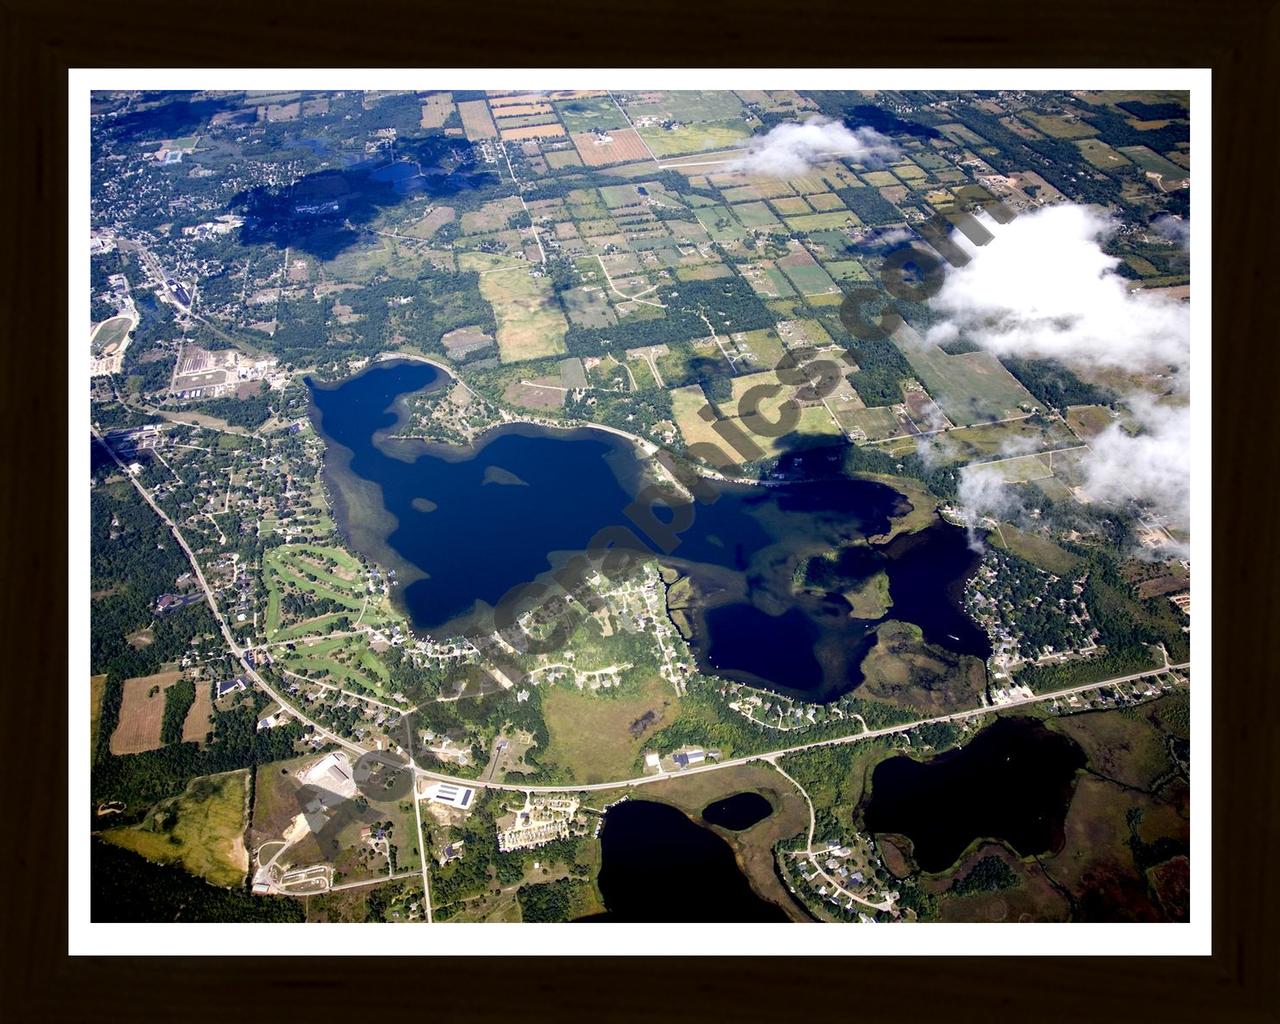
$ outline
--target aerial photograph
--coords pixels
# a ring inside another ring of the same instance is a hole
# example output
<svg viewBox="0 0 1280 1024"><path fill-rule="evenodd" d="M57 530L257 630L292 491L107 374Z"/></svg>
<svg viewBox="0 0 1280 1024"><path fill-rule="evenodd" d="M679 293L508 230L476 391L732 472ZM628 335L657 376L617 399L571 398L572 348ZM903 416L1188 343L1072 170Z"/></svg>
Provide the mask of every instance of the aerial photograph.
<svg viewBox="0 0 1280 1024"><path fill-rule="evenodd" d="M71 478L90 535L75 603L88 604L85 662L69 686L88 768L74 761L73 841L85 858L89 923L686 924L1185 923L1191 921L1192 542L1191 91L559 88L554 75L529 74L527 89L155 91L94 89L87 103L88 231L80 253L72 354L73 396L88 390L89 478Z"/></svg>

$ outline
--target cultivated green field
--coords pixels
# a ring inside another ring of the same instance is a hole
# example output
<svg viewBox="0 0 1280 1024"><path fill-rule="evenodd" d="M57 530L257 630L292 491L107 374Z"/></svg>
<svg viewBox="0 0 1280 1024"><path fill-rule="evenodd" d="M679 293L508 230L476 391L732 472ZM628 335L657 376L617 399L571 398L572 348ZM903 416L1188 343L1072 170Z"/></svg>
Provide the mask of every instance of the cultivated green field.
<svg viewBox="0 0 1280 1024"><path fill-rule="evenodd" d="M1075 142L1085 159L1093 166L1105 171L1124 166L1129 166L1131 162L1106 143L1096 139L1082 139Z"/></svg>
<svg viewBox="0 0 1280 1024"><path fill-rule="evenodd" d="M596 97L584 97L553 103L555 108L566 128L571 134L585 132L598 128L607 131L627 127L627 120L614 101L608 95Z"/></svg>
<svg viewBox="0 0 1280 1024"><path fill-rule="evenodd" d="M656 157L672 156L699 153L742 146L750 135L750 130L742 121L725 121L682 125L674 129L655 127L639 129L639 133Z"/></svg>
<svg viewBox="0 0 1280 1024"><path fill-rule="evenodd" d="M763 202L754 202L737 204L733 208L734 213L741 222L748 227L775 227L779 225L777 219L767 205Z"/></svg>
<svg viewBox="0 0 1280 1024"><path fill-rule="evenodd" d="M848 210L835 211L788 217L787 224L792 230L805 233L822 230L843 228L847 226L858 226L862 223L857 216Z"/></svg>
<svg viewBox="0 0 1280 1024"><path fill-rule="evenodd" d="M699 90L679 90L662 93L655 98L652 93L646 93L643 101L638 100L635 95L624 95L623 101L632 120L648 116L684 122L715 121L737 117L742 111L742 103L733 93L725 91Z"/></svg>
<svg viewBox="0 0 1280 1024"><path fill-rule="evenodd" d="M1166 180L1184 180L1189 176L1189 172L1173 163L1169 160L1145 146L1128 146L1119 148L1119 152L1126 156L1144 171L1161 175Z"/></svg>
<svg viewBox="0 0 1280 1024"><path fill-rule="evenodd" d="M1017 416L1038 403L993 355L982 350L951 356L937 346L928 344L908 325L904 324L893 336L893 340L926 389L954 424L967 425Z"/></svg>
<svg viewBox="0 0 1280 1024"><path fill-rule="evenodd" d="M820 265L813 263L800 266L788 266L780 263L780 268L799 292L805 296L834 293L839 291L834 281Z"/></svg>

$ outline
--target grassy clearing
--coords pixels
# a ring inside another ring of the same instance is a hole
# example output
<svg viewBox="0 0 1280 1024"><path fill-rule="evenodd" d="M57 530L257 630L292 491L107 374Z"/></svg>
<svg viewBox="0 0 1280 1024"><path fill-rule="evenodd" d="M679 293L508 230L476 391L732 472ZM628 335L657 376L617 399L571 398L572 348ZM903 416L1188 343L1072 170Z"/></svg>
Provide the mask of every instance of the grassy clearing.
<svg viewBox="0 0 1280 1024"><path fill-rule="evenodd" d="M891 337L927 390L954 424L967 425L1018 416L1038 403L995 357L985 350L950 355L937 346L928 344L908 325L904 325Z"/></svg>
<svg viewBox="0 0 1280 1024"><path fill-rule="evenodd" d="M543 696L543 709L550 738L544 761L556 764L575 782L590 783L633 775L646 738L672 714L668 709L675 699L668 685L655 675L647 681L637 695L616 695L606 692L581 691L566 685L548 687ZM651 711L655 717L643 726L636 725Z"/></svg>
<svg viewBox="0 0 1280 1024"><path fill-rule="evenodd" d="M999 531L992 533L989 538L991 542L1036 565L1060 576L1070 572L1078 563L1079 559L1046 538L1021 530L1012 524L1002 523Z"/></svg>
<svg viewBox="0 0 1280 1024"><path fill-rule="evenodd" d="M243 839L245 828L247 769L234 772L193 779L181 795L161 802L152 809L142 824L131 827L107 830L101 837L115 845L131 850L152 861L163 864L178 863L189 872L220 886L236 885L243 881L249 863Z"/></svg>
<svg viewBox="0 0 1280 1024"><path fill-rule="evenodd" d="M492 306L498 323L497 338L502 362L509 363L565 353L564 337L569 327L557 302L550 281L546 278L534 278L522 267L505 272L482 273L480 277L481 293Z"/></svg>
<svg viewBox="0 0 1280 1024"><path fill-rule="evenodd" d="M1086 440L1102 432L1115 420L1115 412L1104 406L1069 406L1064 414L1071 429L1080 437Z"/></svg>

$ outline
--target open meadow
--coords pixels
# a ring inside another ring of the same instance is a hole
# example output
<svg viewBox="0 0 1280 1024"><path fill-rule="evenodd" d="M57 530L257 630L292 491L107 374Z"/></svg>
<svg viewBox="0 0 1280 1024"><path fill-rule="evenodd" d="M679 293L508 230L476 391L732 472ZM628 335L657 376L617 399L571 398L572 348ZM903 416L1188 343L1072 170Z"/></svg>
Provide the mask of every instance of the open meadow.
<svg viewBox="0 0 1280 1024"><path fill-rule="evenodd" d="M248 770L241 770L218 775L197 777L190 782L182 794L157 804L139 825L106 830L101 837L115 845L131 850L152 861L163 864L175 863L215 885L232 886L242 882L248 867L248 856L243 839L246 821Z"/></svg>

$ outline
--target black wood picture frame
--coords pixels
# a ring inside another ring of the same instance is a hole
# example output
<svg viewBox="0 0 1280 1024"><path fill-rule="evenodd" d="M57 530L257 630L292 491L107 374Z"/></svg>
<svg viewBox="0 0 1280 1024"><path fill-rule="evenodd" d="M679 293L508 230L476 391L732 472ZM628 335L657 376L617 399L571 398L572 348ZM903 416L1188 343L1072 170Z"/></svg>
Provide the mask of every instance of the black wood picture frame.
<svg viewBox="0 0 1280 1024"><path fill-rule="evenodd" d="M209 1020L262 1015L411 1014L434 1020L788 1020L792 1019L1013 1020L1275 1021L1280 1018L1280 888L1274 878L1280 805L1276 681L1269 641L1278 619L1274 594L1276 442L1269 400L1275 389L1274 294L1269 265L1277 223L1275 189L1280 5L1250 0L1124 5L1088 0L1070 5L808 4L798 8L755 0L700 6L666 0L612 7L572 0L545 7L501 1L448 7L416 3L270 5L254 3L85 5L56 0L5 0L0 5L0 98L4 111L5 272L0 279L8 341L1 381L8 471L2 492L7 670L1 689L8 779L0 904L7 940L0 1014L13 1021ZM676 954L667 958L394 960L292 958L285 943L272 958L96 958L67 956L66 831L67 602L84 598L67 592L66 473L67 69L75 67L456 67L659 67L1211 67L1213 71L1214 581L1213 682L1213 955L1178 959L1144 957L1135 932L1135 956L1119 958L792 958L763 947L758 958L703 958L695 935L653 944Z"/></svg>

